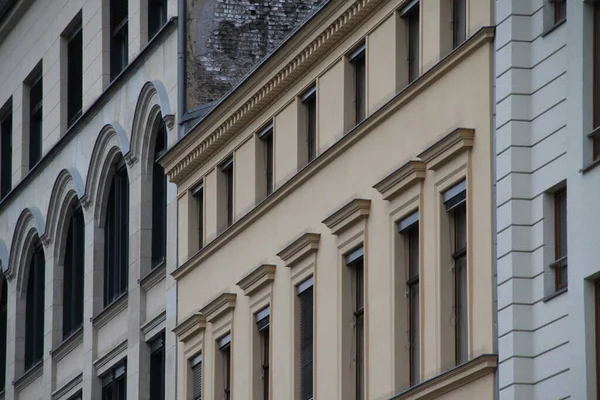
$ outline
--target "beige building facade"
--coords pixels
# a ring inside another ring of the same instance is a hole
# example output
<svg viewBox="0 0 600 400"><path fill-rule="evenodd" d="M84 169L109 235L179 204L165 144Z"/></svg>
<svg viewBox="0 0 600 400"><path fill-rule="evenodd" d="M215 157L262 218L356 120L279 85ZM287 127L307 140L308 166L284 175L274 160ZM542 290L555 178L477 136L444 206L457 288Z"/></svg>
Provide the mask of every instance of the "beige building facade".
<svg viewBox="0 0 600 400"><path fill-rule="evenodd" d="M172 273L177 285L177 398L212 399L494 399L497 350L494 339L492 145L493 1L344 0L327 3L159 159L171 181L177 185L177 265Z"/></svg>

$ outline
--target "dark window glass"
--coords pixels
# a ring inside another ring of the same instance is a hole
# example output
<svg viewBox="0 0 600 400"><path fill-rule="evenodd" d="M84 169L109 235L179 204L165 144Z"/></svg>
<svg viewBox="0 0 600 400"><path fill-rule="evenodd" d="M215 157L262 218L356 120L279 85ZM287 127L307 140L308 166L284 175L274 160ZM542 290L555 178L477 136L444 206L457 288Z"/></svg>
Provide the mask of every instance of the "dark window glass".
<svg viewBox="0 0 600 400"><path fill-rule="evenodd" d="M567 194L566 187L556 192L554 196L555 218L555 261L552 265L555 276L555 291L564 288L568 285L567 242Z"/></svg>
<svg viewBox="0 0 600 400"><path fill-rule="evenodd" d="M354 68L354 77L355 99L355 123L358 124L365 119L366 100L366 75L365 52L364 50L350 60Z"/></svg>
<svg viewBox="0 0 600 400"><path fill-rule="evenodd" d="M126 400L126 363L124 362L114 367L102 377L102 400Z"/></svg>
<svg viewBox="0 0 600 400"><path fill-rule="evenodd" d="M313 287L311 286L298 294L299 304L300 356L300 400L309 400L313 398L313 308Z"/></svg>
<svg viewBox="0 0 600 400"><path fill-rule="evenodd" d="M222 374L221 377L223 381L223 400L230 400L231 392L231 344L229 343L224 345L219 348L221 359Z"/></svg>
<svg viewBox="0 0 600 400"><path fill-rule="evenodd" d="M0 119L0 197L3 198L10 192L12 185L12 109L9 109L6 113L3 118Z"/></svg>
<svg viewBox="0 0 600 400"><path fill-rule="evenodd" d="M192 362L192 367L193 389L193 400L202 400L202 355L197 355Z"/></svg>
<svg viewBox="0 0 600 400"><path fill-rule="evenodd" d="M233 158L231 158L224 163L223 163L221 167L221 171L224 175L225 181L225 203L226 209L227 227L231 226L233 222L233 215L234 177L233 162Z"/></svg>
<svg viewBox="0 0 600 400"><path fill-rule="evenodd" d="M453 47L455 48L463 42L466 38L466 0L453 0Z"/></svg>
<svg viewBox="0 0 600 400"><path fill-rule="evenodd" d="M263 317L256 322L259 336L260 346L261 368L262 394L263 400L269 400L269 368L270 350L269 346L270 340L270 316L268 315Z"/></svg>
<svg viewBox="0 0 600 400"><path fill-rule="evenodd" d="M164 262L166 255L166 199L167 181L163 167L159 164L158 159L163 154L166 149L166 128L164 122L159 121L158 131L156 137L153 170L152 203L152 247L151 254L152 266L155 267Z"/></svg>
<svg viewBox="0 0 600 400"><path fill-rule="evenodd" d="M593 78L594 82L593 91L593 125L594 131L599 130L600 126L600 3L596 3L594 6L593 20L594 18L593 39ZM597 132L593 137L593 150L594 160L600 158L600 132Z"/></svg>
<svg viewBox="0 0 600 400"><path fill-rule="evenodd" d="M316 93L312 93L312 94L304 99L303 102L306 112L306 130L307 158L307 162L310 162L315 159L317 150L316 147L317 116L316 113Z"/></svg>
<svg viewBox="0 0 600 400"><path fill-rule="evenodd" d="M43 355L44 323L44 305L45 283L45 263L44 254L41 242L37 240L33 248L31 258L27 284L26 307L25 356L25 369L27 370L42 359Z"/></svg>
<svg viewBox="0 0 600 400"><path fill-rule="evenodd" d="M600 279L595 280L595 311L594 309L595 317L595 341L596 363L596 383L597 393L600 393Z"/></svg>
<svg viewBox="0 0 600 400"><path fill-rule="evenodd" d="M116 164L116 170L112 179L107 205L107 209L105 229L105 252L104 285L104 306L107 306L122 294L126 292L128 284L128 255L129 233L129 187L127 169L122 159Z"/></svg>
<svg viewBox="0 0 600 400"><path fill-rule="evenodd" d="M82 110L83 82L82 78L83 74L83 53L82 28L79 24L73 31L68 41L67 82L67 112L68 126L70 126L81 116Z"/></svg>
<svg viewBox="0 0 600 400"><path fill-rule="evenodd" d="M165 363L164 340L164 333L150 343L151 356L150 357L150 400L165 400Z"/></svg>
<svg viewBox="0 0 600 400"><path fill-rule="evenodd" d="M419 18L420 16L419 5L418 3L405 15L408 31L408 77L409 83L413 82L420 75L419 66L420 35L420 23Z"/></svg>
<svg viewBox="0 0 600 400"><path fill-rule="evenodd" d="M112 82L128 64L128 1L120 0L110 0L110 32L111 36L110 45L110 78Z"/></svg>
<svg viewBox="0 0 600 400"><path fill-rule="evenodd" d="M7 293L8 289L6 279L0 277L1 282L0 289L0 392L2 392L5 387L6 369L6 359L7 337Z"/></svg>
<svg viewBox="0 0 600 400"><path fill-rule="evenodd" d="M408 251L408 279L407 283L409 298L409 329L410 363L410 385L413 386L420 382L420 329L419 320L420 316L419 305L419 227L418 222L410 226L404 233Z"/></svg>
<svg viewBox="0 0 600 400"><path fill-rule="evenodd" d="M263 145L264 163L264 169L266 184L266 195L269 196L273 191L274 184L273 183L273 161L274 157L273 142L273 130L271 129L263 135L260 138Z"/></svg>
<svg viewBox="0 0 600 400"><path fill-rule="evenodd" d="M467 361L468 357L468 325L467 302L467 252L466 211L466 203L464 202L452 209L454 230L454 243L453 248L455 300L454 298L456 319L455 332L455 342L456 364L458 365Z"/></svg>
<svg viewBox="0 0 600 400"><path fill-rule="evenodd" d="M566 19L567 13L567 1L565 0L553 0L554 4L554 22L557 23L562 21Z"/></svg>
<svg viewBox="0 0 600 400"><path fill-rule="evenodd" d="M42 153L42 107L43 93L42 76L41 72L30 82L30 115L29 138L29 168L30 170L40 161Z"/></svg>
<svg viewBox="0 0 600 400"><path fill-rule="evenodd" d="M148 38L152 39L164 25L167 20L167 0L148 0Z"/></svg>
<svg viewBox="0 0 600 400"><path fill-rule="evenodd" d="M66 242L64 263L63 300L63 339L65 339L82 326L83 320L83 297L84 275L84 236L85 234L83 213L80 206L76 205L73 209L67 234Z"/></svg>
<svg viewBox="0 0 600 400"><path fill-rule="evenodd" d="M204 194L203 185L201 184L194 190L193 195L195 199L196 203L197 222L198 232L199 249L203 248L204 219L203 213L204 209Z"/></svg>
<svg viewBox="0 0 600 400"><path fill-rule="evenodd" d="M365 375L364 370L364 286L364 258L361 256L347 265L352 269L352 288L351 292L353 296L353 306L355 333L355 353L353 358L356 360L356 376L355 387L356 399L360 400L364 399L364 389L365 391L364 379Z"/></svg>

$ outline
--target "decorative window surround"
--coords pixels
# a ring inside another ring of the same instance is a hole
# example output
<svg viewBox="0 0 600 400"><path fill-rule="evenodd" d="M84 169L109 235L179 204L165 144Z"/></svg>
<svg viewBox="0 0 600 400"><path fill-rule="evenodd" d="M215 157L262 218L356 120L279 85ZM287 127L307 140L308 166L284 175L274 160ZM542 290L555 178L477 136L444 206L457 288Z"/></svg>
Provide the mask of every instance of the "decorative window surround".
<svg viewBox="0 0 600 400"><path fill-rule="evenodd" d="M16 391L19 392L39 378L43 375L43 360L40 360L30 368L26 371L17 379L13 383Z"/></svg>
<svg viewBox="0 0 600 400"><path fill-rule="evenodd" d="M452 132L439 140L424 151L418 156L426 165L427 169L433 170L437 170L449 161L468 149L472 148L473 144L475 130L472 129L458 128Z"/></svg>
<svg viewBox="0 0 600 400"><path fill-rule="evenodd" d="M244 292L244 295L252 297L254 295L262 289L272 284L275 277L276 266L271 264L263 264L258 267L241 279L237 284Z"/></svg>
<svg viewBox="0 0 600 400"><path fill-rule="evenodd" d="M50 353L55 363L59 362L61 360L80 345L83 343L83 327L81 327L78 329L54 349Z"/></svg>
<svg viewBox="0 0 600 400"><path fill-rule="evenodd" d="M173 331L181 342L185 342L184 343L204 330L206 326L206 319L202 313L196 312L179 324Z"/></svg>
<svg viewBox="0 0 600 400"><path fill-rule="evenodd" d="M207 322L211 323L223 316L229 311L233 310L235 306L237 294L233 293L223 293L217 297L201 309L201 313L205 316Z"/></svg>
<svg viewBox="0 0 600 400"><path fill-rule="evenodd" d="M95 317L91 321L95 328L98 329L105 325L124 310L126 310L128 305L128 294L129 293L125 292L118 298L109 305L103 310Z"/></svg>
<svg viewBox="0 0 600 400"><path fill-rule="evenodd" d="M81 389L81 385L83 381L83 375L84 374L80 373L61 387L53 392L51 396L52 396L52 400L56 400L69 399L74 395Z"/></svg>
<svg viewBox="0 0 600 400"><path fill-rule="evenodd" d="M322 221L332 232L335 236L347 230L350 226L354 225L369 215L371 200L365 199L354 199L339 209L330 216Z"/></svg>
<svg viewBox="0 0 600 400"><path fill-rule="evenodd" d="M149 341L161 331L165 329L166 311L162 311L162 312L141 326L141 330L144 337L144 341Z"/></svg>
<svg viewBox="0 0 600 400"><path fill-rule="evenodd" d="M146 275L142 278L137 281L145 292L149 291L153 287L164 280L166 276L166 263L164 262L158 266L153 269Z"/></svg>
<svg viewBox="0 0 600 400"><path fill-rule="evenodd" d="M394 199L407 189L420 182L425 178L426 169L426 165L423 161L416 159L407 162L375 185L372 187L382 194L384 200L390 200Z"/></svg>
<svg viewBox="0 0 600 400"><path fill-rule="evenodd" d="M482 377L495 372L498 364L497 359L497 355L491 354L484 354L443 373L433 377L391 398L390 400L404 400L433 399L443 395Z"/></svg>
<svg viewBox="0 0 600 400"><path fill-rule="evenodd" d="M120 362L127 357L127 352L128 344L126 339L103 356L95 360L93 364L96 370L97 376L101 376L105 374L110 369L115 365Z"/></svg>
<svg viewBox="0 0 600 400"><path fill-rule="evenodd" d="M291 268L312 254L317 252L321 235L317 233L305 233L291 243L277 254L286 264L286 266Z"/></svg>

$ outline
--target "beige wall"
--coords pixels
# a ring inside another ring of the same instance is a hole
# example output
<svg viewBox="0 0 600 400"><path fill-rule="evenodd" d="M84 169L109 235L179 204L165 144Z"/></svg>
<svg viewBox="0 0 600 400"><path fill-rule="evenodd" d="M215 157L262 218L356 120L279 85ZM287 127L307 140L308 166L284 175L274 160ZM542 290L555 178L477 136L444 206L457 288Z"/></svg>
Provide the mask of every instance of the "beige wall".
<svg viewBox="0 0 600 400"><path fill-rule="evenodd" d="M365 247L366 340L367 399L389 398L407 387L406 323L400 308L404 291L402 264L398 266L397 221L419 206L421 216L420 285L421 329L421 378L433 378L453 366L444 338L453 329L446 314L448 310L443 294L448 291L447 272L450 262L446 254L445 212L441 203L441 193L465 177L468 183L468 238L469 358L494 352L492 323L491 148L491 42L485 41L478 46L456 52L445 65L430 66L425 76L391 99L402 88L398 17L393 12L401 1L382 1L382 7L311 70L209 160L179 184L179 225L189 224L185 199L193 185L206 175L207 240L213 240L215 204L211 168L233 151L236 155L236 210L239 222L190 260L185 237L180 237L179 258L187 273L178 276L178 306L179 324L224 291L238 294L231 313L234 358L232 385L236 398L250 398L252 377L251 373L254 300L235 284L263 262L278 266L267 296L271 305L271 399L294 399L296 370L295 344L295 286L305 276L315 275L315 399L346 399L353 366L349 358L348 333L352 328L343 322L347 307L347 272L342 262L344 253L361 244ZM373 186L407 161L422 153L458 127L475 130L473 148L457 152L440 165L429 164L423 181L387 201ZM254 131L275 115L275 194L252 211L251 195L255 189L253 155ZM318 147L320 156L307 168L297 173L298 97L315 80L318 84ZM350 67L344 55L366 36L367 44L368 119L352 132L348 117L354 113L348 102ZM290 268L276 255L305 231L321 234L314 263ZM367 218L336 235L322 221L350 200L359 198L371 200ZM198 336L181 344L179 356L179 395L185 398L187 360L196 351L211 352L216 338L212 322ZM441 398L493 398L493 379L490 374ZM470 5L470 21L491 25L489 8ZM207 353L204 378L205 395L213 392L214 368ZM440 45L424 40L423 54L439 60ZM424 27L434 23L435 13L426 12ZM248 206L250 211L246 219L239 219Z"/></svg>

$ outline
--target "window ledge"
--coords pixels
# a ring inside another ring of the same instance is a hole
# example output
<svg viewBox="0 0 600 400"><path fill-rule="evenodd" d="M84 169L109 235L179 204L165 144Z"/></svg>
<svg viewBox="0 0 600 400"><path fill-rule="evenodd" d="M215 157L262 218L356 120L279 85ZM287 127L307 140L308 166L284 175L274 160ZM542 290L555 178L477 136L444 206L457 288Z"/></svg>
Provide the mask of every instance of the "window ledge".
<svg viewBox="0 0 600 400"><path fill-rule="evenodd" d="M334 235L337 235L356 223L360 220L367 217L370 212L371 199L361 199L357 198L352 200L337 210L331 215L321 222L324 224L331 230Z"/></svg>
<svg viewBox="0 0 600 400"><path fill-rule="evenodd" d="M580 171L581 174L585 174L590 171L594 169L599 165L600 165L600 158L599 158L595 160L594 160L583 167Z"/></svg>
<svg viewBox="0 0 600 400"><path fill-rule="evenodd" d="M128 304L128 294L126 291L110 304L106 307L95 317L91 321L95 328L100 328L105 325L122 311L126 309Z"/></svg>
<svg viewBox="0 0 600 400"><path fill-rule="evenodd" d="M231 310L235 307L237 294L233 293L222 293L211 301L204 307L201 309L201 313L205 316L207 322L213 322L224 314Z"/></svg>
<svg viewBox="0 0 600 400"><path fill-rule="evenodd" d="M84 328L80 327L69 336L60 344L53 350L50 353L55 362L59 361L69 354L70 352L83 343L83 329Z"/></svg>
<svg viewBox="0 0 600 400"><path fill-rule="evenodd" d="M567 286L563 288L562 288L543 298L543 301L544 303L556 298L565 293L568 292L568 286Z"/></svg>
<svg viewBox="0 0 600 400"><path fill-rule="evenodd" d="M179 324L173 331L180 341L184 342L195 336L198 333L205 329L206 325L206 320L203 314L199 312L196 312Z"/></svg>
<svg viewBox="0 0 600 400"><path fill-rule="evenodd" d="M43 375L43 360L40 360L31 367L26 371L17 379L13 383L16 391L19 392L21 391L30 384Z"/></svg>
<svg viewBox="0 0 600 400"><path fill-rule="evenodd" d="M127 356L128 343L126 339L109 351L104 355L93 362L94 367L96 368L97 376L101 376L105 373L114 365L119 362Z"/></svg>
<svg viewBox="0 0 600 400"><path fill-rule="evenodd" d="M251 296L261 289L268 286L273 282L276 269L276 266L271 264L262 264L257 268L252 271L248 274L243 277L237 284L244 292L244 295Z"/></svg>
<svg viewBox="0 0 600 400"><path fill-rule="evenodd" d="M277 254L285 263L287 267L292 267L304 259L318 250L321 235L317 233L305 233L293 241Z"/></svg>
<svg viewBox="0 0 600 400"><path fill-rule="evenodd" d="M139 280L138 282L142 288L146 292L159 283L165 279L166 275L166 263L163 261L152 269L149 273Z"/></svg>
<svg viewBox="0 0 600 400"><path fill-rule="evenodd" d="M53 399L72 398L68 395L77 393L78 389L81 385L83 381L83 375L84 374L80 373L61 387L54 391L51 398ZM74 391L76 393L70 393Z"/></svg>
<svg viewBox="0 0 600 400"><path fill-rule="evenodd" d="M389 400L406 400L421 399L425 398L429 399L436 398L489 374L494 373L497 368L497 355L493 354L484 354L425 381L404 391Z"/></svg>
<svg viewBox="0 0 600 400"><path fill-rule="evenodd" d="M554 24L553 25L544 31L541 35L543 37L545 37L551 33L556 30L561 26L566 23L567 19L566 18Z"/></svg>
<svg viewBox="0 0 600 400"><path fill-rule="evenodd" d="M155 334L164 329L166 318L166 311L163 311L156 316L143 324L141 327L142 334L144 335L144 340L147 341L151 340L155 335Z"/></svg>

